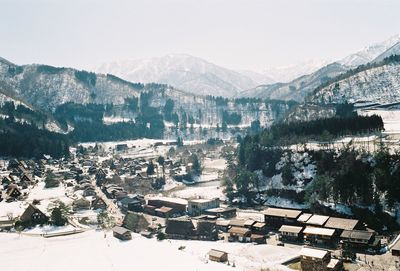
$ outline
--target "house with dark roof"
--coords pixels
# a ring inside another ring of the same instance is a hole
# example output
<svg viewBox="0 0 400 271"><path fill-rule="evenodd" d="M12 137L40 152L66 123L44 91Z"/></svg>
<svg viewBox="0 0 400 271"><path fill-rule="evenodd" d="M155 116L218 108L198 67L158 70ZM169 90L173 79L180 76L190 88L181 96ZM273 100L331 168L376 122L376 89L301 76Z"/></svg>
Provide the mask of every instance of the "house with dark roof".
<svg viewBox="0 0 400 271"><path fill-rule="evenodd" d="M376 233L372 231L354 230L343 230L343 231L340 236L340 239L343 244L344 247L351 248L355 248L366 249L370 248L375 249L379 249L381 244L380 239L376 237Z"/></svg>
<svg viewBox="0 0 400 271"><path fill-rule="evenodd" d="M48 217L38 208L35 206L31 204L27 207L27 208L23 213L19 219L24 226L32 226L45 223L48 221Z"/></svg>
<svg viewBox="0 0 400 271"><path fill-rule="evenodd" d="M247 228L241 227L234 227L236 226L232 227L228 230L229 236L229 241L250 242L251 240L251 230Z"/></svg>
<svg viewBox="0 0 400 271"><path fill-rule="evenodd" d="M283 225L298 225L297 219L299 218L303 211L299 210L287 209L278 208L274 208L270 207L263 211L264 216L264 220L267 226L268 227L272 229L278 229Z"/></svg>
<svg viewBox="0 0 400 271"><path fill-rule="evenodd" d="M117 226L116 226L111 230L113 231L113 235L114 237L124 241L129 240L133 239L132 238L131 232L127 229L123 227Z"/></svg>
<svg viewBox="0 0 400 271"><path fill-rule="evenodd" d="M195 234L195 228L193 223L191 219L183 218L170 218L172 219L168 219L166 229L165 231L167 238L174 239L192 239Z"/></svg>
<svg viewBox="0 0 400 271"><path fill-rule="evenodd" d="M218 232L217 230L215 221L203 220L199 220L197 221L196 230L196 234L198 239L201 240L213 241L218 240Z"/></svg>

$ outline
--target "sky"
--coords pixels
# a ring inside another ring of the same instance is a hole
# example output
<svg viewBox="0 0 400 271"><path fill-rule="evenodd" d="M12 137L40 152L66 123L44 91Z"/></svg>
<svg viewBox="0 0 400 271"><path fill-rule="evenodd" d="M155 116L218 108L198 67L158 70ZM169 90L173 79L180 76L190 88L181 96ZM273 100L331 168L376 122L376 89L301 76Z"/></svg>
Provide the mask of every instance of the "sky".
<svg viewBox="0 0 400 271"><path fill-rule="evenodd" d="M186 54L200 57L219 65L233 69L250 70L259 71L267 67L279 67L311 60L337 60L375 42L379 42L400 33L399 0L201 0L6 0L0 0L0 56L18 64L41 63L51 65L87 69L107 61L155 57L173 53Z"/></svg>

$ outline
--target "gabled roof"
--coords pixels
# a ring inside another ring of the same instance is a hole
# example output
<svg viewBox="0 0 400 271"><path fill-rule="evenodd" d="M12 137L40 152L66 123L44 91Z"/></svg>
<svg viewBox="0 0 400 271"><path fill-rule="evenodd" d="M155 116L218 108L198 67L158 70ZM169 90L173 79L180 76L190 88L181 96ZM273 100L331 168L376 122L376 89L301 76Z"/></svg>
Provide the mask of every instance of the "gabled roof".
<svg viewBox="0 0 400 271"><path fill-rule="evenodd" d="M29 205L25 211L23 213L20 218L20 219L22 222L31 220L32 215L37 212L41 213L42 215L46 217L46 216L40 209L35 206L31 204L29 204Z"/></svg>
<svg viewBox="0 0 400 271"><path fill-rule="evenodd" d="M279 228L279 232L286 232L299 234L302 231L303 227L292 226L288 225L282 225L280 229Z"/></svg>
<svg viewBox="0 0 400 271"><path fill-rule="evenodd" d="M325 250L314 249L312 248L303 247L300 252L301 257L302 256L314 258L323 259L329 252Z"/></svg>
<svg viewBox="0 0 400 271"><path fill-rule="evenodd" d="M335 230L333 229L321 228L317 227L313 227L307 226L303 232L305 234L319 235L324 236L333 236L335 232Z"/></svg>
<svg viewBox="0 0 400 271"><path fill-rule="evenodd" d="M114 232L118 234L123 235L130 232L129 230L123 227L117 226L116 226L112 229L113 231Z"/></svg>
<svg viewBox="0 0 400 271"><path fill-rule="evenodd" d="M243 235L247 235L252 232L247 228L237 227L231 227L233 228L229 229L228 233L230 233L242 235L245 236Z"/></svg>
<svg viewBox="0 0 400 271"><path fill-rule="evenodd" d="M291 218L295 219L299 217L302 212L301 210L285 209L278 208L274 208L270 207L263 211L263 214L269 216L279 217L286 218Z"/></svg>
<svg viewBox="0 0 400 271"><path fill-rule="evenodd" d="M211 249L208 254L213 257L220 258L227 254L228 253L223 251L212 249Z"/></svg>
<svg viewBox="0 0 400 271"><path fill-rule="evenodd" d="M348 230L352 230L355 228L359 221L354 219L349 219L333 217L330 217L327 221L325 225L325 227L330 228Z"/></svg>
<svg viewBox="0 0 400 271"><path fill-rule="evenodd" d="M317 225L322 227L329 218L329 216L317 215L312 215L306 222L306 224Z"/></svg>
<svg viewBox="0 0 400 271"><path fill-rule="evenodd" d="M355 230L344 230L341 235L340 237L343 238L357 239L366 240L370 240L374 234L374 232L365 231Z"/></svg>

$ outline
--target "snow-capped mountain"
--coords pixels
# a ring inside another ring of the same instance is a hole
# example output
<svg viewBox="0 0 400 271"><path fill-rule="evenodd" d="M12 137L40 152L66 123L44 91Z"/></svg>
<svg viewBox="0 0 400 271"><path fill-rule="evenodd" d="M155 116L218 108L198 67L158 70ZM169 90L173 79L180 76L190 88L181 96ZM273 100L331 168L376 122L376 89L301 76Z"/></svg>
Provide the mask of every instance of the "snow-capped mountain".
<svg viewBox="0 0 400 271"><path fill-rule="evenodd" d="M132 82L141 82L145 83L152 82L167 84L184 91L198 95L207 95L231 97L242 91L256 86L262 83L271 83L270 79L266 77L258 78L265 81L258 81L254 77L218 66L200 58L181 54L173 54L162 57L138 60L128 60L105 63L93 69L99 73L110 73Z"/></svg>
<svg viewBox="0 0 400 271"><path fill-rule="evenodd" d="M310 74L327 65L332 62L325 60L318 60L314 59L316 60L311 60L292 65L283 66L277 67L269 67L264 70L263 74L267 75L275 81L284 83L289 82L301 76Z"/></svg>
<svg viewBox="0 0 400 271"><path fill-rule="evenodd" d="M317 87L331 78L333 78L347 71L346 67L338 63L333 63L323 67L311 74L302 76L288 83L279 83L267 85L261 85L257 87L243 92L238 95L241 97L252 97L268 99L287 100L293 100L298 102L302 102L306 96L310 93Z"/></svg>
<svg viewBox="0 0 400 271"><path fill-rule="evenodd" d="M393 55L400 55L400 41L394 45L384 52L377 57L372 61L375 63L377 63L383 60L388 57L392 56Z"/></svg>
<svg viewBox="0 0 400 271"><path fill-rule="evenodd" d="M400 42L400 35L396 35L382 42L371 45L364 48L356 53L350 55L339 61L340 64L354 68L360 65L366 64L372 61L379 56L396 44Z"/></svg>

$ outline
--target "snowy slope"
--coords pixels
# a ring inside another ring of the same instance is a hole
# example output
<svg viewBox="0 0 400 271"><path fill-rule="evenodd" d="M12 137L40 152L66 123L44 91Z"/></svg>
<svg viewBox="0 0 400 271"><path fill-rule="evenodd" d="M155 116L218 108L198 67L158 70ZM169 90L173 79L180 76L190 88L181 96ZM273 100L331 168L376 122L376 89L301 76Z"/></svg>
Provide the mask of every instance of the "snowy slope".
<svg viewBox="0 0 400 271"><path fill-rule="evenodd" d="M302 102L306 96L310 93L317 87L328 79L336 77L338 75L347 71L347 68L340 64L336 63L333 63L322 68L311 74L300 77L288 83L280 83L268 85L260 86L246 91L239 94L240 97L252 97L272 99L287 100L292 100Z"/></svg>
<svg viewBox="0 0 400 271"><path fill-rule="evenodd" d="M199 95L207 95L231 97L243 90L254 87L259 84L271 82L271 79L261 75L238 72L221 67L199 58L188 55L178 54L172 54L162 57L138 60L128 60L111 62L102 64L94 69L98 73L111 73L133 82L141 82L146 83L151 82L155 82L168 84L185 91Z"/></svg>
<svg viewBox="0 0 400 271"><path fill-rule="evenodd" d="M377 63L383 60L388 57L392 56L393 55L400 55L400 41L394 45L384 52L377 57L372 61L375 63Z"/></svg>
<svg viewBox="0 0 400 271"><path fill-rule="evenodd" d="M272 78L274 81L279 82L286 83L291 81L304 75L307 75L313 73L323 67L329 64L331 62L324 60L309 60L296 64L284 66L274 67L267 67L264 71L263 69L263 74L265 74Z"/></svg>
<svg viewBox="0 0 400 271"><path fill-rule="evenodd" d="M336 81L321 89L309 98L312 103L328 104L331 103L342 103L346 101L351 103L358 102L370 102L384 104L400 102L400 63L394 63L372 68L354 74L341 80Z"/></svg>
<svg viewBox="0 0 400 271"><path fill-rule="evenodd" d="M400 35L396 35L382 42L371 45L364 48L356 53L350 55L339 61L342 65L345 65L351 67L355 67L368 63L372 61L387 50L391 48L395 44L400 42Z"/></svg>

